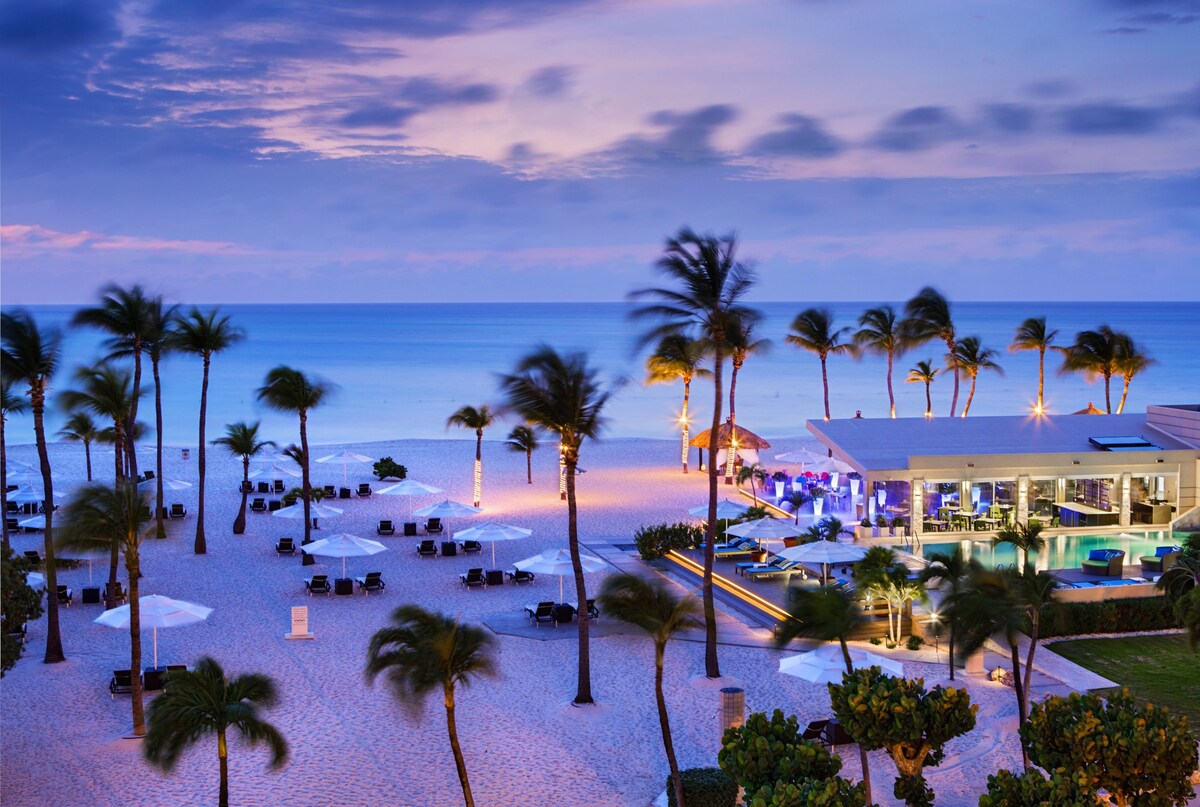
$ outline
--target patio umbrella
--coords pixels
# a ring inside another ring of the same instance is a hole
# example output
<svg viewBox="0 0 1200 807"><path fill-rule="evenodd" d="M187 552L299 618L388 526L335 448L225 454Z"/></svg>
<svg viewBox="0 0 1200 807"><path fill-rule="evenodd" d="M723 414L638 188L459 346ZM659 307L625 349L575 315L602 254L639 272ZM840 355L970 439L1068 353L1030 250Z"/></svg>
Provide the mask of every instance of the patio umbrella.
<svg viewBox="0 0 1200 807"><path fill-rule="evenodd" d="M789 464L799 464L803 466L810 465L827 458L817 454L808 449L802 448L795 451L775 455L774 459Z"/></svg>
<svg viewBox="0 0 1200 807"><path fill-rule="evenodd" d="M281 452L266 452L257 454L250 459L251 464L261 465L278 464L296 464L293 458Z"/></svg>
<svg viewBox="0 0 1200 807"><path fill-rule="evenodd" d="M560 603L563 599L563 576L574 572L569 551L564 549L550 550L515 563L514 565L518 570L544 574L557 574L560 578ZM599 558L581 553L581 563L584 574L592 573L603 570L607 566L606 562Z"/></svg>
<svg viewBox="0 0 1200 807"><path fill-rule="evenodd" d="M817 684L841 683L843 675L846 671L845 660L838 644L825 644L815 650L781 659L779 665L779 672L797 677ZM849 652L852 664L855 669L877 666L887 673L899 677L904 677L904 668L900 662L856 648L850 648Z"/></svg>
<svg viewBox="0 0 1200 807"><path fill-rule="evenodd" d="M192 483L182 480L164 477L162 481L165 488L174 491L182 490L192 487ZM145 486L152 487L156 486L156 479L153 476L138 483L139 487Z"/></svg>
<svg viewBox="0 0 1200 807"><path fill-rule="evenodd" d="M19 521L17 525L23 528L45 530L45 514L38 514L38 515Z"/></svg>
<svg viewBox="0 0 1200 807"><path fill-rule="evenodd" d="M443 518L476 515L482 513L484 509L449 500L444 501L415 510L411 515L424 518Z"/></svg>
<svg viewBox="0 0 1200 807"><path fill-rule="evenodd" d="M138 598L141 630L153 629L153 666L157 669L157 630L193 624L205 620L214 610L208 607L172 599L161 595L153 594ZM98 624L120 629L128 629L130 622L130 606L127 604L104 612L93 621Z"/></svg>
<svg viewBox="0 0 1200 807"><path fill-rule="evenodd" d="M821 540L784 549L777 554L785 559L803 563L822 563L823 581L828 579L828 563L851 562L861 560L866 554L866 550L859 546L832 541Z"/></svg>
<svg viewBox="0 0 1200 807"><path fill-rule="evenodd" d="M786 538L794 538L804 534L804 530L788 522L770 517L760 519L735 525L726 529L726 534L761 540L774 540Z"/></svg>
<svg viewBox="0 0 1200 807"><path fill-rule="evenodd" d="M346 484L348 478L347 473L347 466L351 464L372 463L376 460L370 457L348 451L343 451L336 454L329 455L316 460L316 462L324 464L340 464L343 466L344 478L343 484Z"/></svg>
<svg viewBox="0 0 1200 807"><path fill-rule="evenodd" d="M45 578L43 574L35 572L28 572L26 575L26 583L36 591L44 590L45 585Z"/></svg>
<svg viewBox="0 0 1200 807"><path fill-rule="evenodd" d="M273 463L269 467L261 468L249 474L249 478L255 478L268 475L271 480L281 480L285 477L298 478L302 476L301 471L277 463Z"/></svg>
<svg viewBox="0 0 1200 807"><path fill-rule="evenodd" d="M32 466L24 463L15 463L17 468L9 467L5 475L5 482L9 485L42 485L42 477L40 471ZM14 465L13 461L8 461L10 466Z"/></svg>
<svg viewBox="0 0 1200 807"><path fill-rule="evenodd" d="M836 473L840 474L853 472L854 468L847 463L832 457L823 457L805 466L805 470L811 471L815 473Z"/></svg>
<svg viewBox="0 0 1200 807"><path fill-rule="evenodd" d="M472 540L482 543L487 542L492 544L493 569L495 569L495 543L502 541L517 540L531 535L533 530L489 521L485 524L452 534L455 540Z"/></svg>
<svg viewBox="0 0 1200 807"><path fill-rule="evenodd" d="M327 538L315 541L307 545L303 550L309 554L326 557L341 557L343 565L342 578L346 577L346 557L355 557L370 556L385 551L387 547L376 541L348 534L336 534Z"/></svg>
<svg viewBox="0 0 1200 807"><path fill-rule="evenodd" d="M10 492L7 497L8 501L24 504L41 503L45 498L44 491L40 488L35 489L30 485L24 485L19 487L16 491ZM64 498L65 494L54 492L54 499L57 500Z"/></svg>
<svg viewBox="0 0 1200 807"><path fill-rule="evenodd" d="M320 518L328 518L343 515L342 509L312 501L310 505L310 514L314 521ZM281 508L271 513L272 516L293 519L304 519L304 506L302 501L297 504Z"/></svg>
<svg viewBox="0 0 1200 807"><path fill-rule="evenodd" d="M743 504L726 498L718 502L716 517L722 520L739 517L750 509L750 505ZM708 503L700 506L689 509L689 514L702 518L707 518L709 508Z"/></svg>
<svg viewBox="0 0 1200 807"><path fill-rule="evenodd" d="M1106 414L1104 410L1101 410L1096 407L1093 402L1089 402L1087 408L1073 412L1074 415L1102 415Z"/></svg>
<svg viewBox="0 0 1200 807"><path fill-rule="evenodd" d="M408 498L425 495L430 495L443 492L442 489L410 479L405 479L397 483L390 485L374 492L381 495L400 496ZM411 501L408 506L409 512L411 518Z"/></svg>

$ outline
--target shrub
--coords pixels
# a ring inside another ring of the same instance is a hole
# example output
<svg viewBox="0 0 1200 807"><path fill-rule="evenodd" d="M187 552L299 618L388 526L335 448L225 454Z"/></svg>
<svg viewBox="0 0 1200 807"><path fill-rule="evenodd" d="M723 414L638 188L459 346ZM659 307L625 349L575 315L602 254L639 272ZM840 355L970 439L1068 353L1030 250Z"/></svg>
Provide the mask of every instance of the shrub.
<svg viewBox="0 0 1200 807"><path fill-rule="evenodd" d="M886 528L888 525L888 521L886 517L881 514L877 514L875 521L875 526L882 528Z"/></svg>
<svg viewBox="0 0 1200 807"><path fill-rule="evenodd" d="M373 465L374 473L378 479L382 481L389 478L402 480L406 478L407 470L405 466L395 463L391 456L382 458Z"/></svg>
<svg viewBox="0 0 1200 807"><path fill-rule="evenodd" d="M1040 635L1045 638L1097 633L1112 633L1180 628L1180 621L1165 597L1146 597L1097 602L1057 603L1056 608L1059 613L1055 619L1041 619ZM1026 634L1030 630L1026 624Z"/></svg>
<svg viewBox="0 0 1200 807"><path fill-rule="evenodd" d="M9 629L17 630L29 620L38 618L42 613L41 594L28 585L26 575L30 569L27 560L13 556L11 548L4 548L0 562L2 605L2 620L3 630L0 634L0 676L12 667L21 656L23 648L22 641L9 633Z"/></svg>
<svg viewBox="0 0 1200 807"><path fill-rule="evenodd" d="M841 760L816 743L801 739L802 731L795 716L786 717L777 708L769 720L765 713L752 713L743 726L729 729L725 733L722 747L718 754L718 762L722 770L749 794L756 794L764 788L774 788L778 782L799 782L806 779L831 779L841 770Z"/></svg>
<svg viewBox="0 0 1200 807"><path fill-rule="evenodd" d="M797 783L780 781L773 786L764 786L748 800L750 807L865 807L867 801L863 787L840 777L834 777L827 779L808 779Z"/></svg>
<svg viewBox="0 0 1200 807"><path fill-rule="evenodd" d="M682 769L680 773L685 800L687 807L733 807L737 804L738 785L718 767ZM666 780L666 785L669 807L676 807L675 791L669 774Z"/></svg>
<svg viewBox="0 0 1200 807"><path fill-rule="evenodd" d="M872 523L869 518L864 517L861 521L860 524L861 527L868 528L872 527Z"/></svg>
<svg viewBox="0 0 1200 807"><path fill-rule="evenodd" d="M1081 771L1074 772L1075 780L1057 771L1048 780L1038 770L1031 770L1021 775L1016 775L1006 770L1002 770L988 777L987 793L979 797L979 807L1041 807L1046 804L1058 807L1094 807L1098 804L1096 792L1088 787L1088 775Z"/></svg>
<svg viewBox="0 0 1200 807"><path fill-rule="evenodd" d="M907 650L916 651L925 643L921 637L913 635L909 637L906 643Z"/></svg>
<svg viewBox="0 0 1200 807"><path fill-rule="evenodd" d="M868 641L873 645L878 646L882 644L883 642L882 638L878 637L871 637Z"/></svg>
<svg viewBox="0 0 1200 807"><path fill-rule="evenodd" d="M638 529L634 536L635 543L643 559L652 560L661 558L671 549L689 549L697 547L703 538L703 531L695 525L681 523L644 526Z"/></svg>
<svg viewBox="0 0 1200 807"><path fill-rule="evenodd" d="M771 477L774 482L786 482L789 478L787 473L781 470L773 473Z"/></svg>

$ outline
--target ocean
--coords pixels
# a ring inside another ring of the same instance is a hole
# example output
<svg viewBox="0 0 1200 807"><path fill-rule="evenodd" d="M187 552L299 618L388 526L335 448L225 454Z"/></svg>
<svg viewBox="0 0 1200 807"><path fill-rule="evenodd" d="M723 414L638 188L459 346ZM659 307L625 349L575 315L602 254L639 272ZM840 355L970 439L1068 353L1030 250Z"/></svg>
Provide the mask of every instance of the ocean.
<svg viewBox="0 0 1200 807"><path fill-rule="evenodd" d="M499 404L498 378L536 345L544 343L564 351L585 351L607 380L624 381L608 407L606 437L667 438L675 436L682 384L644 386L644 355L634 349L641 324L628 320L628 303L476 304L230 305L221 307L246 334L246 340L212 360L207 437L220 437L227 422L262 420L264 434L282 445L299 440L296 418L267 410L254 399L268 369L283 363L331 381L338 389L327 404L309 414L310 441L317 444L473 436L459 429L445 430L446 418L462 405ZM984 345L998 350L1005 375L981 374L971 416L1028 413L1036 396L1037 355L1006 352L1016 326L1027 316L1045 316L1065 345L1077 331L1106 324L1129 333L1158 362L1133 380L1126 411L1141 411L1149 403L1195 403L1200 401L1200 303L998 303L966 302L951 304L960 335L978 335ZM767 355L750 357L738 377L737 422L770 439L806 435L804 420L823 416L819 359L784 342L793 317L812 303L770 302L755 305L764 315L760 335L775 342ZM884 358L829 359L830 394L833 417L887 417ZM196 445L201 364L189 356L171 356L163 365L164 441L171 446ZM1046 399L1050 413L1068 413L1094 403L1104 408L1103 382L1089 383L1077 375L1058 377L1058 357L1047 355ZM70 387L73 369L102 357L104 335L89 329L66 329L62 368L52 383L55 390ZM931 343L897 359L894 379L899 416L920 416L924 407L924 385L902 382L916 360L941 357L943 351ZM711 420L712 384L702 380L693 384L691 412L694 432ZM38 305L30 309L42 326L65 326L76 307ZM9 444L32 443L32 421L26 416L13 416L6 427ZM935 415L948 415L952 386L949 376L939 376L933 387ZM837 325L853 325L868 303L830 303ZM500 421L485 433L485 439L503 439L515 422ZM51 406L46 427L52 436L65 417ZM138 413L152 427L152 402ZM1120 397L1120 379L1113 379L1113 408ZM968 390L963 382L959 410Z"/></svg>

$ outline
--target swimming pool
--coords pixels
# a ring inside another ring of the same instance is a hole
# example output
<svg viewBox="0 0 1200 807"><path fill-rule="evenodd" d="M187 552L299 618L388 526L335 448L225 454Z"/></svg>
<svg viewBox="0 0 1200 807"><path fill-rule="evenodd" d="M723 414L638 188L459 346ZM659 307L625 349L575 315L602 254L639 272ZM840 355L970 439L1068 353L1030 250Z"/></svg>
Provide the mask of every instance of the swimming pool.
<svg viewBox="0 0 1200 807"><path fill-rule="evenodd" d="M1138 557L1154 554L1157 546L1178 544L1165 529L1136 532L1128 531L1119 534L1046 536L1046 545L1038 555L1037 569L1077 569L1092 550L1112 548L1125 550L1125 568L1138 569ZM936 553L952 554L961 544L965 552L969 548L972 556L986 567L1007 566L1016 562L1019 550L1009 544L994 544L991 539L967 540L959 542L924 543L912 552L919 557L927 558Z"/></svg>

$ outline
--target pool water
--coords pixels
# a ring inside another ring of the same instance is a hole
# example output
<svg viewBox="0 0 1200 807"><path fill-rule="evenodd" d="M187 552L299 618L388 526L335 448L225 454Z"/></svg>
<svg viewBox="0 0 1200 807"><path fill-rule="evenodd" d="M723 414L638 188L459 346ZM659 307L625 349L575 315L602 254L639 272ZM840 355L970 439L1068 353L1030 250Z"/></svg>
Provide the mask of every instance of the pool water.
<svg viewBox="0 0 1200 807"><path fill-rule="evenodd" d="M1124 561L1127 569L1132 565L1136 570L1139 556L1154 555L1157 546L1178 544L1166 530L1124 532L1120 534L1046 536L1046 545L1038 555L1037 569L1077 569L1093 549L1122 549L1126 553ZM961 544L965 551L969 543L972 556L986 567L1007 566L1016 563L1019 552L1012 544L994 544L991 539L969 540L959 542L924 543L912 552L919 557L927 558L936 553L952 554Z"/></svg>

